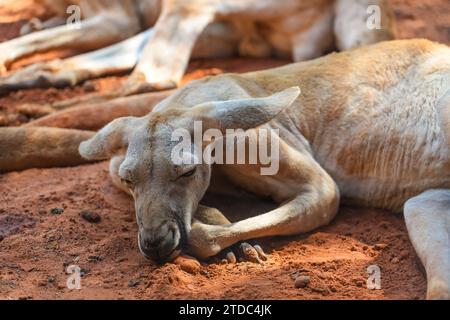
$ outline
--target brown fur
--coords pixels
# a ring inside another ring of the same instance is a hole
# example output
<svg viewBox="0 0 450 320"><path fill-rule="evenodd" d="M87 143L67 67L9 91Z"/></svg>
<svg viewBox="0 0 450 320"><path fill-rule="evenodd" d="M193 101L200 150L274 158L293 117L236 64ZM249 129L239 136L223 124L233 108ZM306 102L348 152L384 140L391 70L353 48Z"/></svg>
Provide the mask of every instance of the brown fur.
<svg viewBox="0 0 450 320"><path fill-rule="evenodd" d="M94 132L88 131L82 131L71 129L63 129L39 127L32 128L14 127L8 127L6 128L0 128L0 172L20 170L30 168L67 166L76 165L89 162L84 159L79 155L77 146L80 142L93 136Z"/></svg>
<svg viewBox="0 0 450 320"><path fill-rule="evenodd" d="M27 127L34 127L38 126L64 128L68 128L84 130L97 130L116 118L127 116L142 116L152 111L153 107L163 99L170 95L173 91L166 91L159 93L154 93L138 95L128 98L119 98L110 101L93 104L81 105L74 108L70 108L63 111L57 112L30 122L23 126Z"/></svg>

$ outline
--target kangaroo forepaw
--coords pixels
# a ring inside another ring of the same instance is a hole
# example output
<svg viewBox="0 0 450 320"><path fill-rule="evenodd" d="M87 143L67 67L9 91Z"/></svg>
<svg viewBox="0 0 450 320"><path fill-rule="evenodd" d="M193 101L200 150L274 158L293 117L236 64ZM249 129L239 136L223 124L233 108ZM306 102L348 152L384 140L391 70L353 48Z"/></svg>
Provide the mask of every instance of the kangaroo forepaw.
<svg viewBox="0 0 450 320"><path fill-rule="evenodd" d="M241 242L231 247L224 250L223 254L228 263L235 263L238 261L247 261L256 263L260 263L267 260L267 256L260 245L253 241L249 242Z"/></svg>

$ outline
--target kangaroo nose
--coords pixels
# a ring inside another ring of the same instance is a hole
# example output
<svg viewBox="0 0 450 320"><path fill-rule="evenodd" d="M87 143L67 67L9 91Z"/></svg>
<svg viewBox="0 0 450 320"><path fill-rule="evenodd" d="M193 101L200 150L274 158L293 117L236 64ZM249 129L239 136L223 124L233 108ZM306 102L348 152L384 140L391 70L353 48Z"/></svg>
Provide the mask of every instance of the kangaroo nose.
<svg viewBox="0 0 450 320"><path fill-rule="evenodd" d="M162 263L174 257L179 254L180 250L177 250L179 243L179 238L177 235L177 233L171 230L164 235L156 238L148 237L148 232L144 231L139 233L139 246L141 251L145 257L158 263Z"/></svg>
<svg viewBox="0 0 450 320"><path fill-rule="evenodd" d="M145 240L140 240L139 246L141 251L146 258L151 260L158 261L160 260L160 255L158 251L159 243L149 242L151 241Z"/></svg>

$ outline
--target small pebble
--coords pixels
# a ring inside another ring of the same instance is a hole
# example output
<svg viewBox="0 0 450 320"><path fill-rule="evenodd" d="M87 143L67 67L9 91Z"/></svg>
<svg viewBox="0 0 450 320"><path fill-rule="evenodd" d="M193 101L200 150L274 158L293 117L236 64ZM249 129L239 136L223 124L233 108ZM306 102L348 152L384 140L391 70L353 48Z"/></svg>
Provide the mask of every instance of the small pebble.
<svg viewBox="0 0 450 320"><path fill-rule="evenodd" d="M386 244L378 243L380 244L375 244L374 249L380 251L384 249L384 247L385 249L387 245Z"/></svg>
<svg viewBox="0 0 450 320"><path fill-rule="evenodd" d="M303 288L307 286L310 282L310 277L305 275L300 275L295 279L295 283L294 284L296 288Z"/></svg>
<svg viewBox="0 0 450 320"><path fill-rule="evenodd" d="M63 213L64 211L64 209L62 208L57 207L53 208L50 210L51 214L55 215L59 215Z"/></svg>
<svg viewBox="0 0 450 320"><path fill-rule="evenodd" d="M209 272L207 270L203 269L201 271L200 269L200 274L205 275L203 276L210 277L211 276Z"/></svg>
<svg viewBox="0 0 450 320"><path fill-rule="evenodd" d="M363 287L364 283L364 281L360 279L358 279L354 281L356 285L356 286L361 287Z"/></svg>
<svg viewBox="0 0 450 320"><path fill-rule="evenodd" d="M80 276L83 277L92 271L88 268L81 268L80 272Z"/></svg>
<svg viewBox="0 0 450 320"><path fill-rule="evenodd" d="M101 219L100 215L94 212L88 211L82 211L81 214L82 218L91 223L97 223L101 221Z"/></svg>
<svg viewBox="0 0 450 320"><path fill-rule="evenodd" d="M90 262L97 262L102 260L102 257L93 255L91 256L90 256L86 259Z"/></svg>
<svg viewBox="0 0 450 320"><path fill-rule="evenodd" d="M139 280L131 279L133 280L129 280L128 285L128 287L136 287L140 282Z"/></svg>

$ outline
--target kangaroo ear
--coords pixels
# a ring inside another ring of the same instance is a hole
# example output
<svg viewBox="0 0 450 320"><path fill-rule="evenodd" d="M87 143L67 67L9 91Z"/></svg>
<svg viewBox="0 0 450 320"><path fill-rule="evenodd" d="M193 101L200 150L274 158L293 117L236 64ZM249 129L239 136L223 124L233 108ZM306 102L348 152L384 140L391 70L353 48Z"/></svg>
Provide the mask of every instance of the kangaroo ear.
<svg viewBox="0 0 450 320"><path fill-rule="evenodd" d="M138 118L136 117L123 117L114 120L100 130L91 138L81 143L79 147L79 152L81 156L89 160L99 160L108 159L119 151L120 149L128 146L128 141L131 131L136 127Z"/></svg>
<svg viewBox="0 0 450 320"><path fill-rule="evenodd" d="M259 126L269 121L284 109L292 104L296 100L300 93L300 87L291 87L267 97L259 98L235 99L237 100L220 101L203 103L191 109L192 116L196 118L200 118L207 121L206 126L218 125L220 129L224 130L228 128L232 129L236 129L240 128L245 130Z"/></svg>

